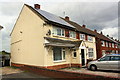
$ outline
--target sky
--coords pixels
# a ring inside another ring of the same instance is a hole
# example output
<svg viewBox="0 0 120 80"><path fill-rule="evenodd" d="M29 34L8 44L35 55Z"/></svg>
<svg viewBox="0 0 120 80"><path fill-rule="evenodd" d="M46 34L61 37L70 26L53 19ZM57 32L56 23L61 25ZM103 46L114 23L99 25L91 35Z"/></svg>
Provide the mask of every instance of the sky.
<svg viewBox="0 0 120 80"><path fill-rule="evenodd" d="M101 32L102 31L104 35L111 35L109 36L116 38L114 39L118 39L118 0L89 0L91 1L85 0L74 0L74 3L73 0L59 0L61 1L53 0L1 0L0 3L0 26L1 24L4 28L1 30L0 35L0 44L3 44L1 45L0 46L0 51L4 50L8 52L10 52L10 34L18 17L21 10L24 4L27 4L31 6L35 6L33 5L36 4L36 3L41 5L41 9L54 14L58 16L65 17L65 16L69 16L72 21L76 22L81 25L84 24L85 24L87 28L94 30L95 29L99 32Z"/></svg>

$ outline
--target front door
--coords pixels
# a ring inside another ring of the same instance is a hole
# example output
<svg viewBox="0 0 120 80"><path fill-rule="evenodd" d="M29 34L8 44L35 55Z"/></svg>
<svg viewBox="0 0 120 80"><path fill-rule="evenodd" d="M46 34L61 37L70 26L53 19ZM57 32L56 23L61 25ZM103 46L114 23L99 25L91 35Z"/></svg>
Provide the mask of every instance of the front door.
<svg viewBox="0 0 120 80"><path fill-rule="evenodd" d="M81 49L81 53L82 65L83 67L85 64L85 56L84 49Z"/></svg>

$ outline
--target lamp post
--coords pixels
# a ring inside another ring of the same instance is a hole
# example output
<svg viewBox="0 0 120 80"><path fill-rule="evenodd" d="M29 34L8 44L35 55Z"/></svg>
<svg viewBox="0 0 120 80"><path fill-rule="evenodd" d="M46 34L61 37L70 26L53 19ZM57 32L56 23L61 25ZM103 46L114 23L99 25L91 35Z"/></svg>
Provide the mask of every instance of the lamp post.
<svg viewBox="0 0 120 80"><path fill-rule="evenodd" d="M0 30L4 27L0 25Z"/></svg>

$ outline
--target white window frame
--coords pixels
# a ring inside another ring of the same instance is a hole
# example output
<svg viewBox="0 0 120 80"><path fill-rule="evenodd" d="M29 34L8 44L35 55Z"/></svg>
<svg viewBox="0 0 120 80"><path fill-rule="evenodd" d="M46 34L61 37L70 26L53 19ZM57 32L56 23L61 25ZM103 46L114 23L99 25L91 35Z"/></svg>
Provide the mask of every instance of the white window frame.
<svg viewBox="0 0 120 80"><path fill-rule="evenodd" d="M106 47L108 47L108 42L106 42Z"/></svg>
<svg viewBox="0 0 120 80"><path fill-rule="evenodd" d="M66 58L66 52L64 48L62 48L62 61L63 60L67 59ZM65 52L65 59L64 57L64 53L63 52Z"/></svg>
<svg viewBox="0 0 120 80"><path fill-rule="evenodd" d="M102 42L102 46L105 46L105 41L100 41Z"/></svg>
<svg viewBox="0 0 120 80"><path fill-rule="evenodd" d="M93 58L94 56L94 49L92 48L88 48L88 56L89 58ZM92 53L92 56L89 55ZM91 49L91 50L90 51L90 49Z"/></svg>
<svg viewBox="0 0 120 80"><path fill-rule="evenodd" d="M111 43L109 43L109 47L111 47Z"/></svg>
<svg viewBox="0 0 120 80"><path fill-rule="evenodd" d="M118 48L118 45L116 43L116 48Z"/></svg>
<svg viewBox="0 0 120 80"><path fill-rule="evenodd" d="M61 28L53 27L53 33L51 33L55 36L59 36L65 37L65 30ZM57 30L60 29L61 31L60 35L58 35L58 34ZM63 34L64 32L64 36Z"/></svg>
<svg viewBox="0 0 120 80"><path fill-rule="evenodd" d="M112 43L112 48L114 48L114 43Z"/></svg>
<svg viewBox="0 0 120 80"><path fill-rule="evenodd" d="M93 37L92 36L88 36L88 41L93 42Z"/></svg>
<svg viewBox="0 0 120 80"><path fill-rule="evenodd" d="M69 37L72 38L76 39L76 32L72 31L69 31Z"/></svg>
<svg viewBox="0 0 120 80"><path fill-rule="evenodd" d="M80 36L79 34L80 38L80 40L85 40L85 34L81 34L80 32Z"/></svg>
<svg viewBox="0 0 120 80"><path fill-rule="evenodd" d="M53 62L59 62L66 61L66 53L65 49L64 48L60 48L62 49L61 53L62 55L62 59L60 60L54 60L54 51L53 54ZM63 52L65 51L65 60L64 57L64 53Z"/></svg>
<svg viewBox="0 0 120 80"><path fill-rule="evenodd" d="M118 50L116 50L116 54L118 54Z"/></svg>

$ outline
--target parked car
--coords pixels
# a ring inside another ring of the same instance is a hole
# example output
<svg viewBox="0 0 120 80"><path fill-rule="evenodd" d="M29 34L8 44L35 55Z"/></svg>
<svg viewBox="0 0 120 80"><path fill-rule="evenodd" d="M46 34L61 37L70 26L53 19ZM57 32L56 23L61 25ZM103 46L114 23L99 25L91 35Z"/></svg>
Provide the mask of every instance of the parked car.
<svg viewBox="0 0 120 80"><path fill-rule="evenodd" d="M120 71L120 54L108 54L99 59L98 60L89 62L87 68L94 71L99 69L102 70L113 70L117 71L115 70Z"/></svg>

